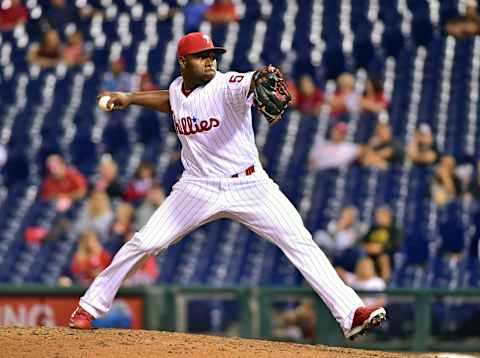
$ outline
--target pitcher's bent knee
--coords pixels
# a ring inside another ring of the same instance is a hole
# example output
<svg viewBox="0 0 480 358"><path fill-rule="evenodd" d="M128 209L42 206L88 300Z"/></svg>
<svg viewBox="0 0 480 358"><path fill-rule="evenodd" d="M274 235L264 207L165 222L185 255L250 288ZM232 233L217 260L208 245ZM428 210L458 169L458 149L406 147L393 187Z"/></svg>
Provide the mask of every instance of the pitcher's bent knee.
<svg viewBox="0 0 480 358"><path fill-rule="evenodd" d="M162 251L168 247L168 240L161 240L161 238L153 238L142 235L140 232L136 232L133 237L129 242L145 253L155 255Z"/></svg>

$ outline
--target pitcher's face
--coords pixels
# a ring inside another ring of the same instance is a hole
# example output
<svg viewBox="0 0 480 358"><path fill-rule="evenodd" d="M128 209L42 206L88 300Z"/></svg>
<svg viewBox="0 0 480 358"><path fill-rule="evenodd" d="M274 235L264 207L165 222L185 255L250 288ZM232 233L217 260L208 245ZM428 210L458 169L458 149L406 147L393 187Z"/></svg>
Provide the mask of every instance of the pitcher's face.
<svg viewBox="0 0 480 358"><path fill-rule="evenodd" d="M214 78L217 68L217 62L216 57L214 52L210 51L206 51L196 54L188 55L180 59L181 66L184 66L184 71L192 78L204 84L207 83Z"/></svg>

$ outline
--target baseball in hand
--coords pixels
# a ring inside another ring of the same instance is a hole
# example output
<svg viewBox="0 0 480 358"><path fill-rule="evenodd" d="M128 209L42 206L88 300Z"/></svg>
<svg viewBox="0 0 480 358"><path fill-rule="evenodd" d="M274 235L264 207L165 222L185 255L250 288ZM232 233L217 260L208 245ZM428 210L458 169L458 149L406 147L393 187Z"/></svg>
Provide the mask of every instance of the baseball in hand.
<svg viewBox="0 0 480 358"><path fill-rule="evenodd" d="M108 106L108 102L110 101L111 97L109 96L103 96L98 100L98 104L99 108L103 110L104 111L111 111L112 109L112 105Z"/></svg>

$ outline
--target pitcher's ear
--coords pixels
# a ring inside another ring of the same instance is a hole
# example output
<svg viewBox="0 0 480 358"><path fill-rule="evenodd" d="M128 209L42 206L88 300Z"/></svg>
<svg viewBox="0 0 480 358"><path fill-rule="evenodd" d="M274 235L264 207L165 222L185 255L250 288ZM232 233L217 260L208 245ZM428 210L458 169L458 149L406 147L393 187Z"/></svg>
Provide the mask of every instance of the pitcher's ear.
<svg viewBox="0 0 480 358"><path fill-rule="evenodd" d="M180 56L179 58L178 56L178 61L181 69L185 69L186 65L186 57L182 56Z"/></svg>

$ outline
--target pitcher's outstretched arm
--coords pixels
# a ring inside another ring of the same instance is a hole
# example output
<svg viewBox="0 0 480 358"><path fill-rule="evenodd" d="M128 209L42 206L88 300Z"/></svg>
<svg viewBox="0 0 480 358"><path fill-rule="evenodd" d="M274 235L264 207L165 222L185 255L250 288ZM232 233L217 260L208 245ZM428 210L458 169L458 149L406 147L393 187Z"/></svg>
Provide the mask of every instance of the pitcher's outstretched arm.
<svg viewBox="0 0 480 358"><path fill-rule="evenodd" d="M171 113L171 109L169 99L169 94L168 90L155 90L153 91L121 92L111 92L105 91L100 93L97 97L98 103L100 108L106 111L110 111L126 109L130 105L137 105L165 113Z"/></svg>

